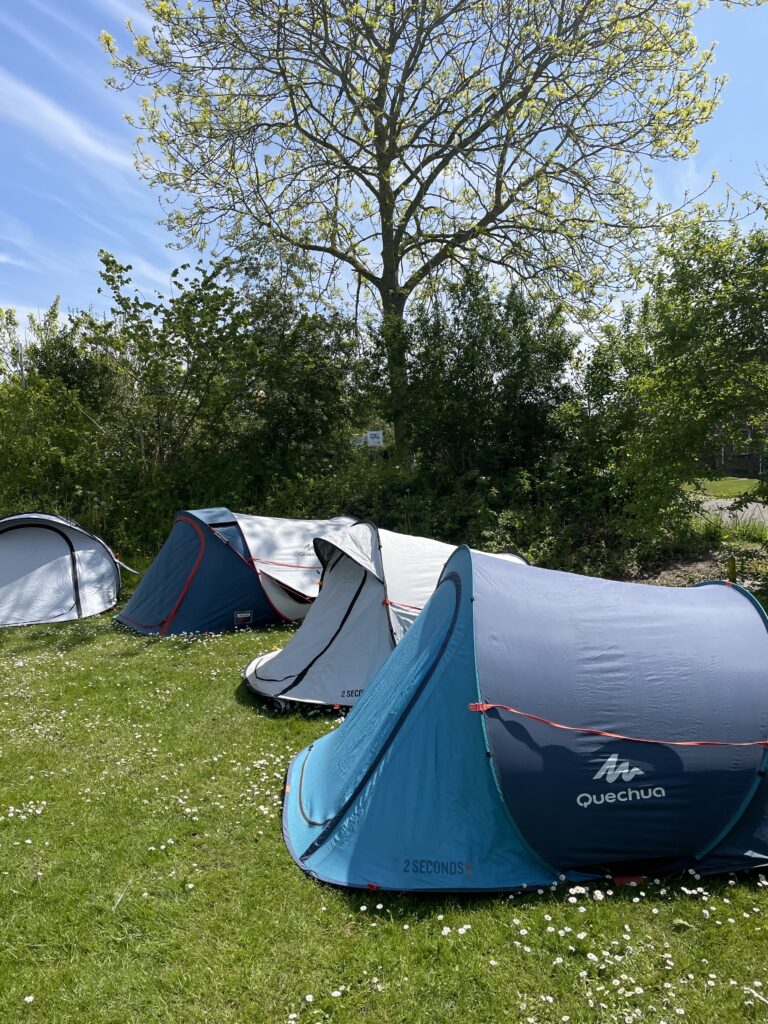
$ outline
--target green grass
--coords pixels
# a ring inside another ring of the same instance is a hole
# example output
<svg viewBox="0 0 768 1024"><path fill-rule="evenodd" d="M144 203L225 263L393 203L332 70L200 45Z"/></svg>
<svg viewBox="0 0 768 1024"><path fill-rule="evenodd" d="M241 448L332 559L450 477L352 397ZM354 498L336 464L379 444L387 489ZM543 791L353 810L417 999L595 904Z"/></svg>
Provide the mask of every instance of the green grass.
<svg viewBox="0 0 768 1024"><path fill-rule="evenodd" d="M422 898L330 889L302 875L281 843L279 812L284 771L291 755L339 720L335 715L277 717L250 699L239 683L239 670L250 657L288 639L288 631L247 633L194 640L141 638L119 630L104 616L75 624L0 631L0 1021L57 1024L185 1024L359 1022L511 1022L605 1024L768 1021L768 889L757 876L702 881L689 877L627 889L603 885L594 890L469 898L440 895Z"/></svg>
<svg viewBox="0 0 768 1024"><path fill-rule="evenodd" d="M737 544L743 542L757 544L764 546L768 541L768 524L758 518L746 518L734 521L724 521L721 539L721 543L727 545Z"/></svg>
<svg viewBox="0 0 768 1024"><path fill-rule="evenodd" d="M714 480L704 480L700 482L699 490L708 497L726 499L736 498L754 491L758 486L758 480L734 477L722 477Z"/></svg>

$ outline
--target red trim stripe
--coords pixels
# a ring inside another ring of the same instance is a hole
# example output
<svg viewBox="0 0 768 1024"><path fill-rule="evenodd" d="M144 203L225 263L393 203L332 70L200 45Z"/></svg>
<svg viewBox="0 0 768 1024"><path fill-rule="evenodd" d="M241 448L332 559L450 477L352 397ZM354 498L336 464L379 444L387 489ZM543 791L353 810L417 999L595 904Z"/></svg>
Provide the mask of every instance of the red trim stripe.
<svg viewBox="0 0 768 1024"><path fill-rule="evenodd" d="M673 746L753 747L752 746L768 747L768 739L747 741L687 740L667 740L643 738L596 729L562 724L547 719L506 705L489 703L469 703L468 711L483 713L496 709L529 719L557 729L634 742Z"/></svg>
<svg viewBox="0 0 768 1024"><path fill-rule="evenodd" d="M197 533L201 544L199 553L187 579L183 587L180 595L170 614L166 619L160 632L160 635L165 635L170 627L189 589L198 570L204 554L205 548L205 536L200 527L195 521L185 516L179 516L175 522L184 522L192 526Z"/></svg>

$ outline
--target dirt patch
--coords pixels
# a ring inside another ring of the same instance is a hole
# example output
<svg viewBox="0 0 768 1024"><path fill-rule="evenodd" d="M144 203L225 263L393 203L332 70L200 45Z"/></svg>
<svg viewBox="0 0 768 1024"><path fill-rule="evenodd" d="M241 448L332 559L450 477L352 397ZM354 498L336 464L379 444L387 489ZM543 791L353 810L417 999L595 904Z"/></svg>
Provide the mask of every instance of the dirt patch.
<svg viewBox="0 0 768 1024"><path fill-rule="evenodd" d="M634 582L651 583L666 586L688 586L706 580L727 578L728 570L728 555L717 550L694 560L671 561L663 564L652 571L642 573L633 579Z"/></svg>
<svg viewBox="0 0 768 1024"><path fill-rule="evenodd" d="M710 552L695 559L685 560L671 560L656 567L652 570L635 575L631 581L664 586L687 587L706 580L723 580L728 578L730 557L735 558L736 582L763 599L768 597L768 556L761 545L744 544Z"/></svg>

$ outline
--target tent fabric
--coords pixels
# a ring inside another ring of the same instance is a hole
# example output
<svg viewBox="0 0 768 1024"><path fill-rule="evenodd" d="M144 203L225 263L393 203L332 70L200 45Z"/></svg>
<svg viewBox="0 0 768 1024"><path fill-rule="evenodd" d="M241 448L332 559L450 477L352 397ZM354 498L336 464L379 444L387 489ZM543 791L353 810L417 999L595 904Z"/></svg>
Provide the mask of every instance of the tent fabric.
<svg viewBox="0 0 768 1024"><path fill-rule="evenodd" d="M707 585L686 589L619 583L506 563L461 547L447 563L431 601L342 724L298 754L287 772L282 831L297 864L314 877L339 885L407 890L506 890L621 874L661 873L693 867L699 874L768 865L768 764L768 618L751 596L735 586Z"/></svg>
<svg viewBox="0 0 768 1024"><path fill-rule="evenodd" d="M253 660L243 672L247 686L254 692L272 700L327 705L352 706L406 632L433 591L446 560L455 548L434 540L391 532L361 521L330 537L316 539L315 548L323 568L321 591L295 636L282 650Z"/></svg>
<svg viewBox="0 0 768 1024"><path fill-rule="evenodd" d="M318 591L321 568L311 544L313 537L338 534L353 520L346 517L332 520L292 520L236 514L223 507L178 512L167 540L124 609L116 617L118 621L140 633L170 635L187 632L217 632L302 618Z"/></svg>
<svg viewBox="0 0 768 1024"><path fill-rule="evenodd" d="M114 606L120 591L120 574L114 555L104 541L71 520L43 513L22 513L0 519L0 626L26 625L73 620L98 614Z"/></svg>
<svg viewBox="0 0 768 1024"><path fill-rule="evenodd" d="M312 543L316 537L334 537L344 532L355 520L349 517L340 517L330 520L298 520L237 514L235 518L242 534L252 563L260 572L289 591L306 599L314 599L318 593L321 568Z"/></svg>
<svg viewBox="0 0 768 1024"><path fill-rule="evenodd" d="M367 522L357 522L331 538L316 538L314 547L323 566L320 595L308 613L300 629L284 649L255 658L242 673L247 686L256 694L287 706L294 702L321 705L352 706L415 620L434 589L445 561L454 552L454 547L431 539L390 532ZM520 555L492 555L496 559L524 562Z"/></svg>

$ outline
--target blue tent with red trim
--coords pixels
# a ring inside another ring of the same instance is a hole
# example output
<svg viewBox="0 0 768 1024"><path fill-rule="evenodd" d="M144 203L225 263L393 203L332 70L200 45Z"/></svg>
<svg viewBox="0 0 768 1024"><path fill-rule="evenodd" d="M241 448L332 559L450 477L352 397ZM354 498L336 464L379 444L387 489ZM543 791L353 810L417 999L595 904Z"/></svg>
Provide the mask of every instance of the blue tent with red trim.
<svg viewBox="0 0 768 1024"><path fill-rule="evenodd" d="M346 517L330 520L296 520L240 515L221 507L178 512L167 540L127 604L116 617L119 622L142 634L174 635L179 633L216 632L303 618L318 591L321 568L314 551L313 538L334 535L353 521Z"/></svg>
<svg viewBox="0 0 768 1024"><path fill-rule="evenodd" d="M403 890L506 890L616 874L661 873L692 867L703 873L768 865L768 621L758 602L743 589L728 585L670 588L606 581L506 562L461 547L447 562L433 597L340 727L304 749L289 766L283 812L284 838L298 866L321 880L346 886Z"/></svg>

